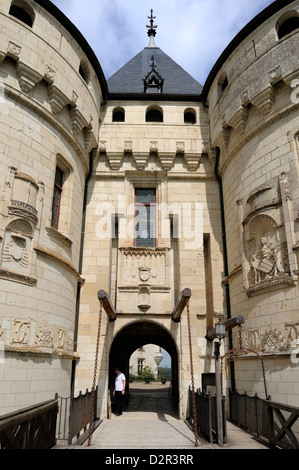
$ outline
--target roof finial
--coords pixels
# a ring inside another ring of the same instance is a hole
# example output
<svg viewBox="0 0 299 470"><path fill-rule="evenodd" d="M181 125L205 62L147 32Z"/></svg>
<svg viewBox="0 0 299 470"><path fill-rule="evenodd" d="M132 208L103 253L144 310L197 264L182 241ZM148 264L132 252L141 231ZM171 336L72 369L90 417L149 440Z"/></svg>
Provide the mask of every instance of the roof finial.
<svg viewBox="0 0 299 470"><path fill-rule="evenodd" d="M157 17L153 16L153 9L151 9L151 16L147 18L150 20L150 25L145 26L148 28L148 35L150 38L150 42L148 47L156 47L154 38L155 38L157 31L156 33L156 29L159 27L156 25L154 25L154 21L156 18Z"/></svg>

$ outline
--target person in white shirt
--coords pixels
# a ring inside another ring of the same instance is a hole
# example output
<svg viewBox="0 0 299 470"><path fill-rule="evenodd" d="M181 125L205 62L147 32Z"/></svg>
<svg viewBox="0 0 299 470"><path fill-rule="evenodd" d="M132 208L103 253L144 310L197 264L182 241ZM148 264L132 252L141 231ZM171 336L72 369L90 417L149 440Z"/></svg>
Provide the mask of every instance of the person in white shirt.
<svg viewBox="0 0 299 470"><path fill-rule="evenodd" d="M116 413L115 411L116 416L122 416L123 396L125 395L126 383L126 379L125 375L121 372L119 368L117 368L119 367L115 368L116 377L115 382L115 389L113 393L115 397L116 403Z"/></svg>

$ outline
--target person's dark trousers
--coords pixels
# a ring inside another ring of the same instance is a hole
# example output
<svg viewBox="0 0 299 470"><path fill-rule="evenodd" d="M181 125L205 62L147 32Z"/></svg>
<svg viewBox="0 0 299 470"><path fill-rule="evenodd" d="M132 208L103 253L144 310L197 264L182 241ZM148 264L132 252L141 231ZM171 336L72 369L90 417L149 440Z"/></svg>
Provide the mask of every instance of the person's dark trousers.
<svg viewBox="0 0 299 470"><path fill-rule="evenodd" d="M120 415L122 414L123 396L121 391L117 391L115 392L116 406L115 408L116 414Z"/></svg>

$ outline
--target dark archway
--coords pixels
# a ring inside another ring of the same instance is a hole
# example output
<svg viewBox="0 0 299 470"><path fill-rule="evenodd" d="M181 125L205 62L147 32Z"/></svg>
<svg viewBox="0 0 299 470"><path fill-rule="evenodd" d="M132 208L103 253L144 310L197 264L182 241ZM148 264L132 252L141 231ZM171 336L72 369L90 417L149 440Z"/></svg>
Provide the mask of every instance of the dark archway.
<svg viewBox="0 0 299 470"><path fill-rule="evenodd" d="M132 323L122 329L115 338L111 346L109 361L109 388L114 386L114 382L115 376L114 369L117 365L125 374L127 378L129 375L129 363L131 355L139 348L147 344L154 344L166 350L171 357L172 363L172 393L175 404L178 406L179 390L178 357L177 348L174 340L169 332L158 324L153 322L142 321L140 322ZM129 386L127 381L127 387Z"/></svg>

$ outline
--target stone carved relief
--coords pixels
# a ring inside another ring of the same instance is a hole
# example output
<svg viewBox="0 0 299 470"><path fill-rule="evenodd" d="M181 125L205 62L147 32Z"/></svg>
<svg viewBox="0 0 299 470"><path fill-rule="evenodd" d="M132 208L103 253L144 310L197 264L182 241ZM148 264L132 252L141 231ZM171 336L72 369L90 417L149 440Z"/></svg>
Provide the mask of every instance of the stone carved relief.
<svg viewBox="0 0 299 470"><path fill-rule="evenodd" d="M73 341L73 333L62 327L55 326L44 323L36 323L29 319L14 319L4 318L2 322L0 317L0 341L7 345L16 348L25 348L27 352L31 347L33 353L39 352L44 353L43 349L50 349L53 354L57 351L61 355L61 351L73 353L74 348ZM6 335L6 330L9 334Z"/></svg>
<svg viewBox="0 0 299 470"><path fill-rule="evenodd" d="M58 327L57 336L57 349L64 349L65 347L66 334L67 334L66 330L59 328Z"/></svg>
<svg viewBox="0 0 299 470"><path fill-rule="evenodd" d="M124 258L123 263L124 268L123 277L123 281L125 285L135 285L137 286L141 283L146 282L151 285L162 286L166 286L166 252L162 250L142 250L126 249L123 254Z"/></svg>
<svg viewBox="0 0 299 470"><path fill-rule="evenodd" d="M286 242L281 240L283 233L279 228L277 222L271 217L265 214L259 214L251 220L249 228L249 233L247 233L247 242L245 247L249 264L249 272L248 274L249 286L257 285L271 281L274 279L284 278L289 275L289 265Z"/></svg>
<svg viewBox="0 0 299 470"><path fill-rule="evenodd" d="M2 266L10 266L19 270L26 271L29 265L29 253L27 247L27 239L18 235L11 235L11 240L6 240L6 244L4 246L2 257Z"/></svg>
<svg viewBox="0 0 299 470"><path fill-rule="evenodd" d="M251 280L250 284L258 284L262 282L272 280L274 277L283 276L286 272L283 258L285 258L284 252L283 254L284 249L277 239L264 236L260 238L260 245L257 251L251 255L251 269L255 276L251 276Z"/></svg>
<svg viewBox="0 0 299 470"><path fill-rule="evenodd" d="M30 340L31 324L30 320L13 319L11 323L11 337L10 341L12 345L28 345Z"/></svg>
<svg viewBox="0 0 299 470"><path fill-rule="evenodd" d="M32 231L31 225L25 221L19 220L14 221L7 227L3 243L2 262L2 267L27 273L29 265L29 256L31 243Z"/></svg>
<svg viewBox="0 0 299 470"><path fill-rule="evenodd" d="M8 44L7 55L11 57L16 60L18 60L21 53L22 47L10 41Z"/></svg>
<svg viewBox="0 0 299 470"><path fill-rule="evenodd" d="M74 348L74 344L73 337L74 336L70 335L67 338L67 343L66 347L67 351L72 352L73 352Z"/></svg>
<svg viewBox="0 0 299 470"><path fill-rule="evenodd" d="M51 328L47 325L44 325L41 324L37 325L37 331L35 339L35 345L41 347L50 348L54 348L54 334Z"/></svg>
<svg viewBox="0 0 299 470"><path fill-rule="evenodd" d="M275 328L269 327L265 332L261 334L261 350L264 352L273 352L278 351L284 349L286 349L287 343L285 338L279 330Z"/></svg>
<svg viewBox="0 0 299 470"><path fill-rule="evenodd" d="M243 332L244 341L243 345L247 344L251 348L257 351L267 353L276 353L283 352L296 347L299 336L299 323L291 323L289 324L285 324L285 332L281 331L277 328L269 327L263 330L261 327L253 328ZM236 344L238 341L237 334L235 338Z"/></svg>

